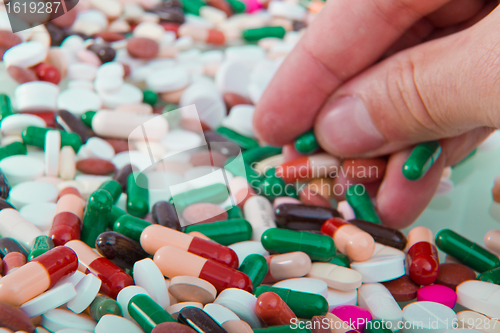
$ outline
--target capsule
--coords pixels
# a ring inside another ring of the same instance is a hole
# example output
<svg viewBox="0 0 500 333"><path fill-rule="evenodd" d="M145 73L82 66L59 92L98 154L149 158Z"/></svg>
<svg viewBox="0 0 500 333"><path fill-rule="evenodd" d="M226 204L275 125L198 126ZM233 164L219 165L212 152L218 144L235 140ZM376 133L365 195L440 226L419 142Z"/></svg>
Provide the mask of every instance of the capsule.
<svg viewBox="0 0 500 333"><path fill-rule="evenodd" d="M92 302L89 307L89 314L94 320L98 321L105 315L112 314L110 315L122 316L121 306L114 300L107 296L102 294L98 294Z"/></svg>
<svg viewBox="0 0 500 333"><path fill-rule="evenodd" d="M266 146L262 147L258 146L260 147L255 147L242 152L242 156L245 163L249 165L259 162L265 159L282 153L282 147L276 147Z"/></svg>
<svg viewBox="0 0 500 333"><path fill-rule="evenodd" d="M16 155L25 155L27 154L27 150L26 145L20 142L14 142L7 145L0 147L0 160L1 160L8 157ZM8 196L7 197L1 196L6 199Z"/></svg>
<svg viewBox="0 0 500 333"><path fill-rule="evenodd" d="M0 121L4 119L8 116L14 114L12 107L11 101L9 96L5 94L0 94Z"/></svg>
<svg viewBox="0 0 500 333"><path fill-rule="evenodd" d="M129 175L135 171L138 171L136 167L130 164L127 164L117 171L113 177L113 180L117 181L120 184L122 188L122 193L126 193L127 191L127 182Z"/></svg>
<svg viewBox="0 0 500 333"><path fill-rule="evenodd" d="M7 237L5 237L0 239L0 258L2 258L6 255L11 252L17 252L23 254L27 259L28 255L28 254L26 250L18 241L13 238Z"/></svg>
<svg viewBox="0 0 500 333"><path fill-rule="evenodd" d="M458 234L448 229L442 229L436 236L435 242L439 249L453 257L465 265L466 265L478 272L482 273L500 266L500 261L498 257L477 244L472 242Z"/></svg>
<svg viewBox="0 0 500 333"><path fill-rule="evenodd" d="M296 181L303 181L315 178L327 177L331 174L336 174L341 164L340 160L337 158L325 153L324 153L302 157L282 164L276 168L276 175L284 180L288 183L292 183Z"/></svg>
<svg viewBox="0 0 500 333"><path fill-rule="evenodd" d="M57 202L56 209L51 228L48 234L52 239L55 246L60 246L71 240L80 238L82 221L84 213L84 206L83 201L79 195L68 193L69 194L62 195Z"/></svg>
<svg viewBox="0 0 500 333"><path fill-rule="evenodd" d="M238 242L250 240L252 236L252 227L249 222L244 219L233 219L235 220L230 220L199 224L190 225L185 228L185 232L187 233L195 231L202 233L217 243L227 246Z"/></svg>
<svg viewBox="0 0 500 333"><path fill-rule="evenodd" d="M132 269L135 262L149 257L149 254L144 251L139 243L131 239L116 232L105 232L100 234L96 241L96 249L101 255L107 258L122 269Z"/></svg>
<svg viewBox="0 0 500 333"><path fill-rule="evenodd" d="M171 246L164 246L155 252L154 261L164 275L171 278L184 275L198 277L212 283L218 292L228 288L237 288L252 292L252 283L249 277L245 274L234 269L219 263L196 255Z"/></svg>
<svg viewBox="0 0 500 333"><path fill-rule="evenodd" d="M316 139L313 131L311 130L301 135L295 140L294 145L295 148L299 153L304 154L311 154L318 150L319 146L319 145Z"/></svg>
<svg viewBox="0 0 500 333"><path fill-rule="evenodd" d="M78 267L78 260L77 256L73 250L65 247L57 247L33 259L10 274L0 279L0 302L4 302L15 306L19 306L29 300L41 294L53 286L61 279L74 273Z"/></svg>
<svg viewBox="0 0 500 333"><path fill-rule="evenodd" d="M35 239L42 234L40 230L34 225L22 217L20 213L16 210L7 208L0 211L0 234L4 237L10 237L16 240L23 246L27 249L30 249Z"/></svg>
<svg viewBox="0 0 500 333"><path fill-rule="evenodd" d="M439 272L439 260L436 248L434 244L434 238L431 230L422 226L413 228L409 233L407 245L409 249L407 253L407 257L408 273L412 281L420 285L428 285L432 283L437 279Z"/></svg>
<svg viewBox="0 0 500 333"><path fill-rule="evenodd" d="M158 201L152 208L152 213L153 219L155 223L175 230L181 231L182 229L177 213L174 206L170 202L164 201Z"/></svg>
<svg viewBox="0 0 500 333"><path fill-rule="evenodd" d="M350 268L350 261L348 257L340 253L336 253L332 260L329 261L329 263L348 268Z"/></svg>
<svg viewBox="0 0 500 333"><path fill-rule="evenodd" d="M367 221L378 224L382 224L378 215L366 190L364 186L360 184L356 184L348 188L345 195L347 201L354 211L356 218L362 220Z"/></svg>
<svg viewBox="0 0 500 333"><path fill-rule="evenodd" d="M152 223L136 217L126 214L121 216L117 219L113 225L113 231L117 232L125 236L130 238L138 243L140 241L141 235L144 229L153 224Z"/></svg>
<svg viewBox="0 0 500 333"><path fill-rule="evenodd" d="M183 24L179 27L178 34L180 36L190 36L193 40L198 41L204 42L209 44L222 45L225 43L225 38L224 34L220 31L213 29L208 29L202 26L193 24Z"/></svg>
<svg viewBox="0 0 500 333"><path fill-rule="evenodd" d="M279 253L285 253L297 251L301 251L307 254L313 261L330 261L335 254L335 245L332 238L324 235L296 231L290 230L273 228L265 231L262 235L261 243L267 251L273 251Z"/></svg>
<svg viewBox="0 0 500 333"><path fill-rule="evenodd" d="M59 125L64 128L67 132L71 132L75 133L79 135L83 143L86 143L89 138L93 136L93 134L88 127L84 125L80 119L70 112L66 110L57 110L56 113L56 120Z"/></svg>
<svg viewBox="0 0 500 333"><path fill-rule="evenodd" d="M484 243L487 249L491 252L498 256L500 256L500 230L490 230L485 234L484 239Z"/></svg>
<svg viewBox="0 0 500 333"><path fill-rule="evenodd" d="M331 218L326 221L321 228L321 232L333 238L338 251L346 255L354 261L364 261L370 258L373 254L375 250L375 242L372 236L354 225L340 218Z"/></svg>
<svg viewBox="0 0 500 333"><path fill-rule="evenodd" d="M266 26L266 27L247 29L242 32L242 38L247 41L257 41L261 39L271 37L278 38L282 39L285 35L286 31L283 27L279 26Z"/></svg>
<svg viewBox="0 0 500 333"><path fill-rule="evenodd" d="M266 292L272 292L280 296L282 300L286 303L298 318L309 319L314 316L323 315L327 313L329 306L327 300L322 295L291 290L291 289L263 286L259 286L255 291L254 295L257 297Z"/></svg>
<svg viewBox="0 0 500 333"><path fill-rule="evenodd" d="M28 126L21 134L24 144L28 145L32 145L43 149L45 145L45 139L46 133L50 130L55 130L52 128L44 128L32 126ZM64 131L58 130L61 135L61 147L68 146L72 147L76 153L82 145L82 141L79 135L75 133L69 133Z"/></svg>
<svg viewBox="0 0 500 333"><path fill-rule="evenodd" d="M51 238L45 235L41 235L36 238L28 256L27 260L29 261L54 248L54 244Z"/></svg>
<svg viewBox="0 0 500 333"><path fill-rule="evenodd" d="M100 233L107 231L108 221L111 209L113 205L113 200L109 192L101 189L96 191L91 194L87 203L83 220L81 234L81 240L91 247L95 247L95 242Z"/></svg>
<svg viewBox="0 0 500 333"><path fill-rule="evenodd" d="M262 282L268 272L268 264L266 260L262 255L258 254L251 254L246 256L240 266L238 270L248 275L252 282L254 288L258 287Z"/></svg>
<svg viewBox="0 0 500 333"><path fill-rule="evenodd" d="M150 254L154 254L161 248L165 246L173 246L196 255L213 260L221 264L226 265L237 270L239 264L237 255L234 251L227 247L211 241L196 237L168 228L157 225L151 225L146 228L141 235L140 242L144 250Z"/></svg>
<svg viewBox="0 0 500 333"><path fill-rule="evenodd" d="M497 268L484 272L478 275L477 278L479 280L496 284L500 284L500 268L497 267Z"/></svg>
<svg viewBox="0 0 500 333"><path fill-rule="evenodd" d="M252 235L252 240L260 241L263 233L267 230L271 228L276 228L276 224L274 220L273 213L273 209L271 203L266 198L257 195L247 199L243 207L245 217L247 221L251 224L253 232Z"/></svg>
<svg viewBox="0 0 500 333"><path fill-rule="evenodd" d="M199 308L191 306L187 306L180 310L177 319L179 323L184 324L192 328L197 332L206 333L227 333L225 329L220 326L214 319L203 310Z"/></svg>
<svg viewBox="0 0 500 333"><path fill-rule="evenodd" d="M105 190L110 193L110 194L113 199L113 204L116 204L122 193L122 188L120 184L115 180L109 180L103 183L102 183L99 189L101 189Z"/></svg>
<svg viewBox="0 0 500 333"><path fill-rule="evenodd" d="M26 257L22 254L18 252L10 252L4 257L2 261L3 269L3 274L6 275L14 271L18 268L21 267L26 264Z"/></svg>
<svg viewBox="0 0 500 333"><path fill-rule="evenodd" d="M298 252L293 252L268 256L266 258L269 268L268 274L264 277L264 283L268 284L287 279L292 278L302 277L306 275L310 272L312 265L311 258L304 252L296 251Z"/></svg>
<svg viewBox="0 0 500 333"><path fill-rule="evenodd" d="M98 277L102 282L100 292L110 297L115 299L120 290L135 283L131 277L108 259L101 256L92 250L93 249L83 242L78 240L72 240L64 245L74 250L78 257L79 263L85 267L87 271Z"/></svg>
<svg viewBox="0 0 500 333"><path fill-rule="evenodd" d="M360 229L370 234L376 242L385 245L390 246L402 250L406 247L407 243L407 239L403 233L398 230L386 227L385 226L362 220L358 219L350 220L348 222L356 226Z"/></svg>
<svg viewBox="0 0 500 333"><path fill-rule="evenodd" d="M417 180L423 177L434 163L439 157L442 150L440 145L438 141L430 141L432 142L423 143L416 146L412 151L410 155L403 165L402 172L405 177L410 180Z"/></svg>
<svg viewBox="0 0 500 333"><path fill-rule="evenodd" d="M223 184L217 184L209 185L205 187L191 190L178 194L174 195L172 198L173 203L178 211L182 211L183 210L190 205L203 202L217 204L224 202L228 197L228 191L227 187Z"/></svg>
<svg viewBox="0 0 500 333"><path fill-rule="evenodd" d="M293 322L292 320L297 320L297 318L293 312L287 304L283 301L279 295L273 292L263 292L257 299L256 308L256 312L259 317L269 326L288 325Z"/></svg>
<svg viewBox="0 0 500 333"><path fill-rule="evenodd" d="M149 211L149 200L148 181L147 176L141 173L137 172L133 172L128 176L127 183L127 199L126 208L128 213L133 216L143 218Z"/></svg>
<svg viewBox="0 0 500 333"><path fill-rule="evenodd" d="M228 219L232 220L237 219L243 219L244 217L243 212L241 208L237 206L233 206L227 210L228 215Z"/></svg>
<svg viewBox="0 0 500 333"><path fill-rule="evenodd" d="M230 141L236 144L245 150L257 147L259 146L259 143L255 140L249 137L240 134L234 131L233 130L223 126L221 126L216 129L216 132Z"/></svg>
<svg viewBox="0 0 500 333"><path fill-rule="evenodd" d="M167 312L159 305L148 295L142 294L137 294L130 299L127 308L130 315L141 327L146 333L150 333L156 325L165 322L175 322L171 315Z"/></svg>
<svg viewBox="0 0 500 333"><path fill-rule="evenodd" d="M286 196L297 198L297 194L295 189L292 185L287 185L284 180L274 174L274 168L267 170L264 178L259 185L259 190L260 188L262 194L271 201L279 197Z"/></svg>
<svg viewBox="0 0 500 333"><path fill-rule="evenodd" d="M113 229L114 223L121 217L125 215L129 215L125 211L121 209L116 206L112 206L109 216L108 224L108 228Z"/></svg>

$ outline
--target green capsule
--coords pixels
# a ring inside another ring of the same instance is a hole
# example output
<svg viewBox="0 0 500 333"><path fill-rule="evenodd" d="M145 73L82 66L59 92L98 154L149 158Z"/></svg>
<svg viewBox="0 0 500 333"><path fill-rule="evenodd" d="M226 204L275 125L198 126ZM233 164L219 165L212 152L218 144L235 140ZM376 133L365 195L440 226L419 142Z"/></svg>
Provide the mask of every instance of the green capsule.
<svg viewBox="0 0 500 333"><path fill-rule="evenodd" d="M0 121L13 114L14 114L9 96L5 94L0 94Z"/></svg>
<svg viewBox="0 0 500 333"><path fill-rule="evenodd" d="M442 150L440 145L438 141L430 141L432 142L423 143L416 146L412 151L410 155L406 161L403 165L402 170L403 174L407 179L412 180L417 180L423 177L429 169L438 158Z"/></svg>
<svg viewBox="0 0 500 333"><path fill-rule="evenodd" d="M181 211L190 205L203 202L208 203L219 204L227 200L228 196L228 191L227 187L223 184L218 183L204 187L187 191L173 196L172 200L176 208Z"/></svg>
<svg viewBox="0 0 500 333"><path fill-rule="evenodd" d="M319 147L319 145L316 139L313 131L312 130L308 132L303 134L296 139L294 145L295 149L300 153L305 154L311 154L315 152Z"/></svg>
<svg viewBox="0 0 500 333"><path fill-rule="evenodd" d="M350 268L350 261L348 257L343 254L339 253L336 253L334 257L328 262L339 266Z"/></svg>
<svg viewBox="0 0 500 333"><path fill-rule="evenodd" d="M149 198L148 181L147 176L139 172L133 172L128 176L127 183L127 201L126 208L128 213L133 216L138 217L144 217L149 211Z"/></svg>
<svg viewBox="0 0 500 333"><path fill-rule="evenodd" d="M240 207L236 206L232 206L231 208L227 210L228 215L228 219L231 220L236 219L240 219L244 218L243 212Z"/></svg>
<svg viewBox="0 0 500 333"><path fill-rule="evenodd" d="M309 255L312 261L318 261L329 262L335 255L335 245L333 239L329 236L307 232L290 230L284 229L272 228L267 230L262 234L261 241L263 246L266 250L278 253L285 253L297 251L301 251Z"/></svg>
<svg viewBox="0 0 500 333"><path fill-rule="evenodd" d="M218 243L227 246L238 242L250 240L252 235L252 227L249 222L244 219L233 219L235 220L230 220L190 225L185 228L185 233L196 231L201 233Z"/></svg>
<svg viewBox="0 0 500 333"><path fill-rule="evenodd" d="M240 265L238 270L248 275L252 282L253 288L258 288L267 274L269 269L266 259L262 255L258 254L251 254L246 257Z"/></svg>
<svg viewBox="0 0 500 333"><path fill-rule="evenodd" d="M99 189L101 189L105 190L109 192L113 199L114 204L116 204L122 193L122 188L120 184L115 180L109 180L103 183L102 183Z"/></svg>
<svg viewBox="0 0 500 333"><path fill-rule="evenodd" d="M486 282L488 282L496 284L500 284L500 268L498 267L496 268L482 273L477 276L477 279Z"/></svg>
<svg viewBox="0 0 500 333"><path fill-rule="evenodd" d="M165 322L176 322L169 313L168 313L149 296L144 294L139 294L132 297L129 302L127 308L130 315L141 327L146 333L150 333L156 325Z"/></svg>
<svg viewBox="0 0 500 333"><path fill-rule="evenodd" d="M14 142L12 143L2 147L0 147L0 160L1 160L7 157L15 155L25 155L27 154L27 150L26 145L20 142Z"/></svg>
<svg viewBox="0 0 500 333"><path fill-rule="evenodd" d="M258 173L248 164L243 162L240 156L234 158L227 161L224 167L224 169L230 172L233 176L237 176L246 178L251 187L258 190L260 184L264 177Z"/></svg>
<svg viewBox="0 0 500 333"><path fill-rule="evenodd" d="M261 39L271 37L278 38L282 39L285 35L286 31L283 27L279 26L267 26L267 27L247 29L242 32L242 36L244 40L249 41L257 41Z"/></svg>
<svg viewBox="0 0 500 333"><path fill-rule="evenodd" d="M348 188L345 194L345 198L354 211L356 219L359 219L367 221L378 224L382 224L378 215L366 190L364 186L360 184L356 184Z"/></svg>
<svg viewBox="0 0 500 333"><path fill-rule="evenodd" d="M327 313L329 306L327 300L322 295L291 290L291 289L272 287L262 285L255 289L254 295L257 297L266 292L273 292L279 295L295 314L298 318L309 319L315 316L325 315Z"/></svg>
<svg viewBox="0 0 500 333"><path fill-rule="evenodd" d="M152 91L148 90L144 90L143 93L143 103L149 104L150 105L154 107L158 100L158 97L156 93Z"/></svg>
<svg viewBox="0 0 500 333"><path fill-rule="evenodd" d="M37 257L54 248L54 244L51 238L45 235L41 235L41 236L36 237L34 242L29 253L29 256L27 257L27 261L29 261Z"/></svg>
<svg viewBox="0 0 500 333"><path fill-rule="evenodd" d="M126 212L116 206L113 206L111 209L109 216L108 223L108 228L113 229L114 224L118 219L119 218L124 215L128 215Z"/></svg>
<svg viewBox="0 0 500 333"><path fill-rule="evenodd" d="M75 133L69 133L64 131L51 128L45 128L32 126L28 126L21 134L23 141L26 145L32 145L44 149L45 143L45 137L47 132L51 130L56 130L60 132L61 136L61 147L67 146L71 146L77 153L82 145L82 141L79 135Z"/></svg>
<svg viewBox="0 0 500 333"><path fill-rule="evenodd" d="M81 121L87 126L91 128L92 126L92 120L95 115L98 112L94 111L88 111L84 113L80 116Z"/></svg>
<svg viewBox="0 0 500 333"><path fill-rule="evenodd" d="M243 159L248 165L252 165L254 163L259 162L265 159L282 153L282 147L277 147L265 146L263 147L255 147L247 150L242 153Z"/></svg>
<svg viewBox="0 0 500 333"><path fill-rule="evenodd" d="M243 13L245 12L246 8L246 6L244 2L237 0L227 0L227 1L232 8L234 12L238 14Z"/></svg>
<svg viewBox="0 0 500 333"><path fill-rule="evenodd" d="M144 229L152 224L147 221L127 214L122 216L117 219L113 226L113 231L117 232L138 242L140 242L141 233Z"/></svg>
<svg viewBox="0 0 500 333"><path fill-rule="evenodd" d="M243 149L249 149L254 148L259 146L258 142L255 140L251 138L242 135L226 127L221 126L216 129L216 132L226 138L230 141L238 145Z"/></svg>
<svg viewBox="0 0 500 333"><path fill-rule="evenodd" d="M113 205L113 199L107 190L97 190L90 195L86 206L82 224L81 239L82 241L94 249L97 237L103 232L107 230L110 212Z"/></svg>
<svg viewBox="0 0 500 333"><path fill-rule="evenodd" d="M271 201L278 197L287 196L286 191L287 185L284 180L274 175L265 177L260 184L261 194L266 197Z"/></svg>
<svg viewBox="0 0 500 333"><path fill-rule="evenodd" d="M495 255L479 245L448 229L443 229L436 235L435 244L443 251L469 267L480 273L481 273L491 270L500 266L500 259Z"/></svg>
<svg viewBox="0 0 500 333"><path fill-rule="evenodd" d="M257 329L253 329L253 333L309 333L313 332L308 328L307 329L306 324L300 324L296 323L298 324L286 325L272 326L270 327Z"/></svg>
<svg viewBox="0 0 500 333"><path fill-rule="evenodd" d="M110 314L120 316L122 316L122 311L120 305L113 299L107 296L102 294L98 294L90 305L89 308L90 315L94 320L98 321L105 315Z"/></svg>
<svg viewBox="0 0 500 333"><path fill-rule="evenodd" d="M206 5L203 1L199 0L181 0L183 5L183 9L185 13L188 13L200 16L200 11L202 7L206 6Z"/></svg>
<svg viewBox="0 0 500 333"><path fill-rule="evenodd" d="M392 331L387 324L387 322L383 320L379 319L374 319L366 323L366 325L364 329L364 333L392 333Z"/></svg>

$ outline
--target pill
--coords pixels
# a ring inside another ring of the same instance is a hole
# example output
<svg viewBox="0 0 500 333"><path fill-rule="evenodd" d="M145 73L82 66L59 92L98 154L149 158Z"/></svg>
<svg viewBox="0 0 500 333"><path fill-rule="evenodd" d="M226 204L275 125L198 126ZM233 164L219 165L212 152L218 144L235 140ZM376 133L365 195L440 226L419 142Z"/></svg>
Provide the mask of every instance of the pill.
<svg viewBox="0 0 500 333"><path fill-rule="evenodd" d="M119 267L123 269L130 269L133 267L134 263L150 256L142 248L139 243L131 239L116 232L102 232L96 240L96 248L99 253L111 261Z"/></svg>
<svg viewBox="0 0 500 333"><path fill-rule="evenodd" d="M462 283L456 288L457 298L457 303L476 312L482 313L492 318L499 318L497 316L500 312L500 306L498 303L499 286L488 282L470 280Z"/></svg>
<svg viewBox="0 0 500 333"><path fill-rule="evenodd" d="M396 248L396 249L403 250L406 246L407 242L407 238L400 231L370 222L356 219L352 219L354 220L349 220L349 223L353 224L362 230L368 233L374 238L375 242Z"/></svg>
<svg viewBox="0 0 500 333"><path fill-rule="evenodd" d="M19 243L27 249L31 248L35 238L41 235L41 231L36 227L28 221L22 217L20 213L16 210L7 208L0 211L0 234L5 237L11 237L18 241Z"/></svg>
<svg viewBox="0 0 500 333"><path fill-rule="evenodd" d="M170 285L168 290L171 295L175 297L178 301L183 302L198 302L204 304L210 303L214 301L216 296L217 291L213 285L206 281L195 277L187 276L178 276L171 279Z"/></svg>
<svg viewBox="0 0 500 333"><path fill-rule="evenodd" d="M55 309L49 311L42 316L41 325L45 328L51 331L56 331L67 328L83 329L85 330L92 331L96 327L96 323L93 319L88 316L84 315L78 315L68 310L64 309Z"/></svg>
<svg viewBox="0 0 500 333"><path fill-rule="evenodd" d="M374 282L381 282L393 280L405 274L405 269L404 264L405 254L397 249L381 245L382 244L376 244L375 254L369 259L365 261L355 262L351 262L350 267L363 275L363 283Z"/></svg>
<svg viewBox="0 0 500 333"><path fill-rule="evenodd" d="M0 238L0 256L2 259L6 255L11 252L17 252L23 254L27 259L28 255L28 254L25 248L16 240L12 238L8 237L2 237L4 238Z"/></svg>
<svg viewBox="0 0 500 333"><path fill-rule="evenodd" d="M9 274L9 272L12 272L16 269L23 266L26 262L26 257L22 254L18 252L10 252L4 256L2 260L3 264L3 270L2 274L5 275Z"/></svg>
<svg viewBox="0 0 500 333"><path fill-rule="evenodd" d="M160 323L165 322L172 322L176 321L149 296L144 294L137 294L130 299L127 307L130 315L142 328L145 332L150 333L155 326Z"/></svg>
<svg viewBox="0 0 500 333"><path fill-rule="evenodd" d="M73 132L77 134L81 137L83 143L86 143L93 135L89 128L84 125L80 119L70 112L66 110L57 110L56 113L56 119L57 123L61 125L65 130L69 132Z"/></svg>
<svg viewBox="0 0 500 333"><path fill-rule="evenodd" d="M178 323L172 322L166 322L158 324L154 329L153 327L152 333L194 333L197 331L195 331L191 328L189 326Z"/></svg>
<svg viewBox="0 0 500 333"><path fill-rule="evenodd" d="M304 276L310 272L312 267L311 258L306 253L299 251L275 255L266 257L269 268L268 273L264 279L264 283L269 283L292 278Z"/></svg>
<svg viewBox="0 0 500 333"><path fill-rule="evenodd" d="M407 246L409 249L407 255L407 261L409 276L416 283L422 285L428 285L432 283L437 279L439 272L439 261L437 251L433 243L433 236L431 231L425 227L415 227L409 233L409 238Z"/></svg>
<svg viewBox="0 0 500 333"><path fill-rule="evenodd" d="M30 250L29 254L27 258L28 261L39 256L44 253L54 248L54 244L52 240L52 239L45 235L41 235L36 238Z"/></svg>
<svg viewBox="0 0 500 333"><path fill-rule="evenodd" d="M497 255L500 255L500 245L499 239L500 241L500 230L490 230L485 234L484 239L484 243L487 249L493 253Z"/></svg>
<svg viewBox="0 0 500 333"><path fill-rule="evenodd" d="M108 224L107 218L113 204L113 200L108 191L100 189L96 191L89 197L83 218L82 223L81 235L80 239L88 245L94 248L96 240L100 233L106 231Z"/></svg>
<svg viewBox="0 0 500 333"><path fill-rule="evenodd" d="M369 311L359 306L351 305L343 305L335 308L330 312L345 322L349 323L351 327L360 332L363 332L366 323L372 320L372 316Z"/></svg>
<svg viewBox="0 0 500 333"><path fill-rule="evenodd" d="M211 239L223 245L228 245L243 241L250 240L252 235L252 227L249 222L243 219L233 219L222 221L192 225L190 225L185 228L185 232L187 233L195 231L199 232L207 236Z"/></svg>
<svg viewBox="0 0 500 333"><path fill-rule="evenodd" d="M58 191L55 186L44 182L34 181L29 181L16 185L11 188L10 195L10 200L13 205L19 209L23 208L25 206L33 203L50 202L54 203L58 195Z"/></svg>
<svg viewBox="0 0 500 333"><path fill-rule="evenodd" d="M362 220L378 224L382 223L379 218L375 208L373 205L371 200L365 187L359 183L348 188L345 194L346 200L354 211L356 218Z"/></svg>
<svg viewBox="0 0 500 333"><path fill-rule="evenodd" d="M385 172L386 164L386 160L382 158L369 158L365 159L357 158L355 159L345 159L342 164L342 171L345 175L345 177L358 183L367 183L375 181L380 179L384 176Z"/></svg>
<svg viewBox="0 0 500 333"><path fill-rule="evenodd" d="M80 280L75 286L76 296L69 301L67 305L68 309L78 314L84 311L93 301L97 295L100 289L101 285L101 280L93 275L88 274Z"/></svg>
<svg viewBox="0 0 500 333"><path fill-rule="evenodd" d="M403 312L403 329L406 333L407 330L427 330L432 329L441 330L452 329L457 317L453 310L442 304L424 301L412 303L404 307ZM407 325L410 329L405 329Z"/></svg>
<svg viewBox="0 0 500 333"><path fill-rule="evenodd" d="M441 152L441 147L438 141L432 141L431 142L423 143L416 146L412 151L410 155L403 165L402 171L405 177L410 180L417 180L423 177L433 164L439 157Z"/></svg>
<svg viewBox="0 0 500 333"><path fill-rule="evenodd" d="M276 175L284 179L288 184L297 180L307 180L309 179L328 176L332 173L336 173L341 164L339 159L326 154L317 154L304 157L284 163L276 168Z"/></svg>
<svg viewBox="0 0 500 333"><path fill-rule="evenodd" d="M122 316L122 311L120 305L114 300L105 295L97 294L92 302L89 306L89 314L94 320L99 321L104 315L109 314L113 314L118 316Z"/></svg>
<svg viewBox="0 0 500 333"><path fill-rule="evenodd" d="M0 326L15 331L25 331L31 333L35 331L35 328L31 322L29 316L20 309L6 303L0 302Z"/></svg>
<svg viewBox="0 0 500 333"><path fill-rule="evenodd" d="M380 319L387 323L389 327L399 327L403 319L403 312L390 292L383 284L377 283L368 283L361 286L358 291L358 305L363 308L369 311L373 319Z"/></svg>
<svg viewBox="0 0 500 333"><path fill-rule="evenodd" d="M362 279L362 275L356 271L329 263L321 263L317 262L313 263L310 271L307 276L312 278L321 280L327 283L328 287L338 290L347 291L354 290L360 287Z"/></svg>
<svg viewBox="0 0 500 333"><path fill-rule="evenodd" d="M136 295L139 294L143 294L148 295L147 291L143 288L138 286L132 285L124 288L119 292L116 298L116 302L118 303L120 308L123 313L123 317L130 320L133 320L128 311L128 304L131 298Z"/></svg>
<svg viewBox="0 0 500 333"><path fill-rule="evenodd" d="M308 185L308 186L302 188L299 192L299 197L301 201L305 204L329 208L332 207L331 203L326 199L319 193L317 193L315 188Z"/></svg>
<svg viewBox="0 0 500 333"><path fill-rule="evenodd" d="M186 224L189 225L199 223L207 223L216 222L220 221L227 220L227 214L225 210L217 205L209 203L197 203L191 205L187 207L183 211L183 218Z"/></svg>
<svg viewBox="0 0 500 333"><path fill-rule="evenodd" d="M216 321L201 309L194 307L186 307L179 311L178 319L179 323L184 324L199 331L205 332L224 333L225 331Z"/></svg>
<svg viewBox="0 0 500 333"><path fill-rule="evenodd" d="M20 307L28 316L33 317L40 315L48 311L56 308L66 303L74 298L77 294L73 284L68 282L58 286L54 287L38 296L23 304Z"/></svg>
<svg viewBox="0 0 500 333"><path fill-rule="evenodd" d="M456 291L457 286L463 282L469 280L475 280L476 274L472 269L464 265L457 263L443 263L439 265L439 273L435 283L446 286Z"/></svg>
<svg viewBox="0 0 500 333"><path fill-rule="evenodd" d="M284 325L289 325L296 317L292 310L288 306L280 297L280 296L272 292L265 292L257 298L256 308L256 312L259 317L269 326Z"/></svg>
<svg viewBox="0 0 500 333"><path fill-rule="evenodd" d="M426 286L419 289L417 293L417 301L427 301L439 303L443 304L451 308L455 307L456 298L456 294L454 290L448 287L441 285L429 285L431 286Z"/></svg>
<svg viewBox="0 0 500 333"><path fill-rule="evenodd" d="M103 333L108 332L114 330L122 331L123 332L138 333L142 332L141 328L137 325L129 320L123 318L116 315L107 314L102 317L99 321L95 327L95 333Z"/></svg>
<svg viewBox="0 0 500 333"><path fill-rule="evenodd" d="M488 317L476 312L467 310L463 311L457 313L457 328L464 328L475 329L482 332L489 333L497 332L500 330L498 324L498 320L494 319Z"/></svg>
<svg viewBox="0 0 500 333"><path fill-rule="evenodd" d="M276 227L276 224L274 220L274 215L271 203L265 198L261 196L253 196L246 201L243 207L244 213L246 219L252 226L253 231L252 236L252 240L256 240L260 241L262 235L267 229Z"/></svg>
<svg viewBox="0 0 500 333"><path fill-rule="evenodd" d="M322 207L309 205L284 203L276 207L275 212L276 222L281 226L294 230L320 230L324 222L329 219L336 217L340 217L340 214L334 208Z"/></svg>
<svg viewBox="0 0 500 333"><path fill-rule="evenodd" d="M177 320L179 312L184 308L187 307L196 307L200 309L203 309L203 304L196 302L180 302L175 304L168 307L167 311L173 318Z"/></svg>
<svg viewBox="0 0 500 333"><path fill-rule="evenodd" d="M396 279L390 281L382 282L382 283L390 292L394 298L398 302L404 302L412 300L417 297L417 291L419 290L420 286L416 284L410 279L408 275L404 275Z"/></svg>
<svg viewBox="0 0 500 333"><path fill-rule="evenodd" d="M245 274L214 261L200 257L196 255L171 246L163 246L155 252L154 261L165 276L172 277L183 275L198 277L207 281L214 285L218 292L231 287L252 291L252 286L250 278ZM189 259L190 266L182 265L180 263L188 262Z"/></svg>

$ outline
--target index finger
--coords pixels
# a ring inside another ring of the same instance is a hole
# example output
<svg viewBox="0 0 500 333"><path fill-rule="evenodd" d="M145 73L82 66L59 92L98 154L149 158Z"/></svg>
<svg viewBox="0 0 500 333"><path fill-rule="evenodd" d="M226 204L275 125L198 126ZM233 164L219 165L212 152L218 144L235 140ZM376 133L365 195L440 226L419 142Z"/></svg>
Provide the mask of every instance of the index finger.
<svg viewBox="0 0 500 333"><path fill-rule="evenodd" d="M341 84L379 59L388 48L410 27L421 18L439 8L451 0L329 0L305 34L277 71L257 105L254 116L254 128L259 138L271 145L283 145L292 141L299 135L312 128L315 116L325 101Z"/></svg>

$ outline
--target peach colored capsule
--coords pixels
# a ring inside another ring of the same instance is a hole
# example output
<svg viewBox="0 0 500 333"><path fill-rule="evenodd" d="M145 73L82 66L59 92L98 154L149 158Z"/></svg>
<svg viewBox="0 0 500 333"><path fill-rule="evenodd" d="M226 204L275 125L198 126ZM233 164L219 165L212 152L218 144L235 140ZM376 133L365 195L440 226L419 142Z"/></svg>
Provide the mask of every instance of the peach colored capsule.
<svg viewBox="0 0 500 333"><path fill-rule="evenodd" d="M263 281L263 283L271 283L291 278L303 277L310 272L312 265L310 257L304 252L297 251L288 253L268 256L266 258L269 268L268 272Z"/></svg>
<svg viewBox="0 0 500 333"><path fill-rule="evenodd" d="M6 275L12 272L16 269L26 264L26 257L22 254L18 252L9 252L3 259L3 274Z"/></svg>
<svg viewBox="0 0 500 333"><path fill-rule="evenodd" d="M498 256L500 256L500 230L490 230L485 234L484 239L484 243L487 249L493 253Z"/></svg>
<svg viewBox="0 0 500 333"><path fill-rule="evenodd" d="M326 177L332 174L337 174L339 170L341 163L339 159L330 155L325 153L317 154L303 157L286 162L276 167L275 175L290 183L295 181L308 180L313 178Z"/></svg>
<svg viewBox="0 0 500 333"><path fill-rule="evenodd" d="M424 241L434 245L434 237L432 232L429 228L422 226L418 226L411 229L408 234L408 240L406 246L406 250L410 249L415 243Z"/></svg>

